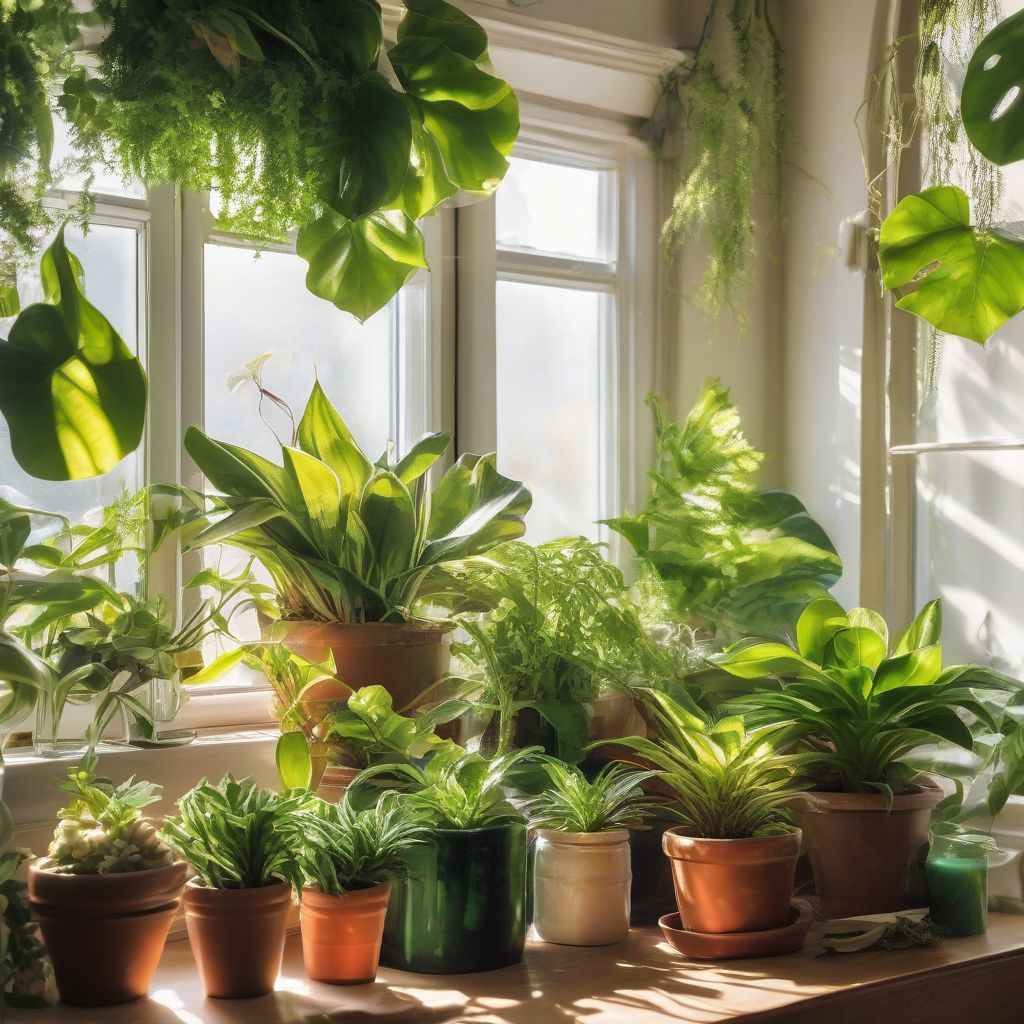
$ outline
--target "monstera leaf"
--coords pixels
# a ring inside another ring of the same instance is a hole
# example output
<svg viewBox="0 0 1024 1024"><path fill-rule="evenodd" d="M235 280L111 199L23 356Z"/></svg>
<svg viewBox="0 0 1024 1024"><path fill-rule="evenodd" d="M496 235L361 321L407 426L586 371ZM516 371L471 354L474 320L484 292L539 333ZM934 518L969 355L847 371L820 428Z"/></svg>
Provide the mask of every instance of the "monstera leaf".
<svg viewBox="0 0 1024 1024"><path fill-rule="evenodd" d="M897 306L919 316L938 329L982 344L1000 327L1024 308L1024 242L993 230L971 226L968 196L956 186L942 185L902 199L881 227L879 258L885 287L893 290L911 285L914 289L898 299Z"/></svg>
<svg viewBox="0 0 1024 1024"><path fill-rule="evenodd" d="M972 57L968 67L961 96L961 115L968 136L975 147L994 164L1003 165L1024 159L1024 10L1002 21L984 38Z"/></svg>
<svg viewBox="0 0 1024 1024"><path fill-rule="evenodd" d="M25 307L12 327L7 341L0 343L0 409L8 423L13 454L19 465L32 476L50 480L86 479L108 472L140 444L144 427L147 385L144 369L108 321L83 295L81 267L65 246L63 227L39 263L46 301Z"/></svg>

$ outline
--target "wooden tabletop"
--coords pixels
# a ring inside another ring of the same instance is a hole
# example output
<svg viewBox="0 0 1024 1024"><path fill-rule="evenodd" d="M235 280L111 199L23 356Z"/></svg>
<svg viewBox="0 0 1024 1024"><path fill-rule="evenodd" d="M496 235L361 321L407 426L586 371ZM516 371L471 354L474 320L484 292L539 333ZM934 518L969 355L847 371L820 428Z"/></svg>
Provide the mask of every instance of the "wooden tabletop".
<svg viewBox="0 0 1024 1024"><path fill-rule="evenodd" d="M837 925L815 926L803 952L782 958L720 962L689 961L669 947L655 928L636 928L625 942L611 947L581 948L529 943L523 964L481 975L425 976L382 969L374 985L335 987L311 982L304 976L298 937L289 939L282 976L275 994L255 1000L205 1000L187 941L169 943L148 1001L104 1009L55 1008L42 1011L12 1011L5 1020L43 1024L423 1024L555 1024L577 1020L589 1024L652 1024L656 1022L782 1024L1024 1024L1024 917L992 914L987 936L948 941L936 949L894 952L874 951L820 958L816 935ZM104 952L83 950L84 957Z"/></svg>

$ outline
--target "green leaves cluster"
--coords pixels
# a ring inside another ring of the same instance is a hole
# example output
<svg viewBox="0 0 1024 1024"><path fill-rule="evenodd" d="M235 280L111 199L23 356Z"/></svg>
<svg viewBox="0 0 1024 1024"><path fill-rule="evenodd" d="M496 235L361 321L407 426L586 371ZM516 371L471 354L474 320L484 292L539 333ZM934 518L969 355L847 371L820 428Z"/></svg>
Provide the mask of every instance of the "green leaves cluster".
<svg viewBox="0 0 1024 1024"><path fill-rule="evenodd" d="M45 301L28 306L17 318L6 341L0 341L0 410L8 423L13 454L19 465L31 475L48 480L86 479L108 472L140 444L145 421L147 384L143 367L101 312L85 300L81 265L65 247L63 226L39 263Z"/></svg>
<svg viewBox="0 0 1024 1024"><path fill-rule="evenodd" d="M651 799L642 792L641 784L658 773L651 771L638 771L617 763L607 764L590 782L579 769L547 757L542 763L550 786L527 803L525 812L531 828L542 828L577 833L593 833L611 830L643 827L643 821L655 814Z"/></svg>
<svg viewBox="0 0 1024 1024"><path fill-rule="evenodd" d="M695 715L664 693L649 689L644 695L657 732L657 739L635 736L616 741L659 770L659 779L677 794L679 818L702 838L731 839L780 834L793 828L784 806L801 792L796 777L796 757L776 753L780 731L768 727L747 731L742 717L733 716L712 720Z"/></svg>
<svg viewBox="0 0 1024 1024"><path fill-rule="evenodd" d="M432 574L440 566L478 556L501 542L522 535L531 497L525 486L498 473L494 456L462 455L430 491L427 474L451 443L448 434L427 434L397 461L387 451L374 463L362 451L317 382L300 421L295 445L283 445L281 466L239 447L215 441L193 426L185 435L185 448L223 498L214 499L215 512L208 527L192 540L192 547L224 542L251 552L273 576L284 618L350 622L404 621L413 616L420 596L444 597L431 589Z"/></svg>
<svg viewBox="0 0 1024 1024"><path fill-rule="evenodd" d="M191 864L204 885L219 889L241 889L261 887L279 881L298 884L299 877L286 824L297 811L309 805L312 797L300 792L279 795L261 787L251 777L238 782L228 773L216 786L204 780L178 800L179 815L166 819L161 830L161 838L177 855Z"/></svg>
<svg viewBox="0 0 1024 1024"><path fill-rule="evenodd" d="M608 521L608 525L628 541L641 561L650 565L659 576L675 613L691 626L705 628L719 641L748 634L777 635L787 632L806 603L823 596L841 575L842 563L829 538L796 497L783 490L757 490L755 479L764 456L748 443L728 391L716 377L706 381L697 402L682 424L667 419L663 400L654 395L647 398L655 416L657 447L654 467L649 476L653 487L645 510Z"/></svg>
<svg viewBox="0 0 1024 1024"><path fill-rule="evenodd" d="M978 664L942 667L940 602L926 603L912 624L891 643L885 621L871 609L856 608L848 613L829 597L808 605L797 624L796 645L747 639L711 660L735 677L762 682L757 690L734 701L736 708L754 725L771 724L780 738L798 744L800 766L821 790L848 792L881 792L889 798L912 787L913 770L904 761L916 747L944 740L970 751L973 747L972 722L995 732L997 724L981 696L1019 690L1019 682Z"/></svg>
<svg viewBox="0 0 1024 1024"><path fill-rule="evenodd" d="M363 320L386 304L413 272L426 266L422 237L414 222L459 190L488 195L503 177L518 128L518 105L509 85L490 73L486 35L479 25L446 0L407 0L396 43L385 52L381 8L376 1L223 0L198 6L193 0L101 0L96 5L109 30L98 50L101 93L77 91L69 103L79 143L99 155L108 144L121 171L152 185L166 180L219 193L219 226L252 237L282 239L298 227L297 251L309 262L308 288ZM384 73L390 67L398 84Z"/></svg>

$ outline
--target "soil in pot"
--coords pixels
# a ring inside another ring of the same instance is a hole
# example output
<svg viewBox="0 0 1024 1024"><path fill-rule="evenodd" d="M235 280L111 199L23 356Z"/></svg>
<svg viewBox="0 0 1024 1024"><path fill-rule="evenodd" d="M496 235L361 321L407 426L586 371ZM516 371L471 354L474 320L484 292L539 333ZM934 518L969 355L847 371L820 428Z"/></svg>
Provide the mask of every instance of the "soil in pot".
<svg viewBox="0 0 1024 1024"><path fill-rule="evenodd" d="M333 896L311 887L304 887L301 895L300 918L304 964L308 975L312 980L334 984L358 984L371 982L375 979L380 957L384 922L391 892L391 883L384 882L365 889L350 891L341 896Z"/></svg>
<svg viewBox="0 0 1024 1024"><path fill-rule="evenodd" d="M663 848L671 863L678 911L684 928L701 933L764 931L783 927L789 919L796 862L799 855L801 838L799 828L783 835L740 839L706 839L698 837L685 827L671 828L663 835Z"/></svg>
<svg viewBox="0 0 1024 1024"><path fill-rule="evenodd" d="M29 865L28 893L31 906L38 919L46 948L53 964L56 983L63 1003L80 1006L115 1005L145 996L161 955L185 882L188 867L183 860L155 869L107 875L80 875L58 874L48 870L46 859Z"/></svg>
<svg viewBox="0 0 1024 1024"><path fill-rule="evenodd" d="M403 856L408 874L396 881L386 920L381 961L386 966L419 973L452 974L478 972L508 966L522 959L526 930L526 877L527 845L525 824L513 823L472 830L438 829L433 841L410 847Z"/></svg>
<svg viewBox="0 0 1024 1024"><path fill-rule="evenodd" d="M183 901L190 942L207 996L214 998L243 998L260 996L272 992L279 973L282 959L291 893L290 886L284 882L248 889L218 889L206 887L194 880L186 885Z"/></svg>
<svg viewBox="0 0 1024 1024"><path fill-rule="evenodd" d="M804 835L822 915L831 918L898 911L928 905L924 866L928 847L928 832L934 807L944 797L941 789L929 783L913 793L897 795L888 811L883 794L857 794L809 792L791 808Z"/></svg>

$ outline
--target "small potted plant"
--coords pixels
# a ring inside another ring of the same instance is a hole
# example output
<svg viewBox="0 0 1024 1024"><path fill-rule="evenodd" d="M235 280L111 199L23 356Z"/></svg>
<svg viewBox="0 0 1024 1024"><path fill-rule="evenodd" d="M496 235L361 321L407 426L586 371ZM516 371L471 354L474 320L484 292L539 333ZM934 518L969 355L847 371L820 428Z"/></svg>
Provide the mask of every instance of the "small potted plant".
<svg viewBox="0 0 1024 1024"><path fill-rule="evenodd" d="M374 981L379 963L383 928L391 890L391 881L403 868L403 858L429 835L417 816L393 792L384 794L374 806L358 811L346 800L337 804L315 799L310 806L291 815L284 829L295 852L301 883L300 921L304 962L310 979L333 984L360 984Z"/></svg>
<svg viewBox="0 0 1024 1024"><path fill-rule="evenodd" d="M994 733L998 728L980 697L985 690L992 696L1019 689L1020 683L980 665L958 665L942 670L941 609L937 600L926 604L912 624L890 645L886 623L876 612L858 607L848 613L831 598L809 604L798 621L795 646L751 640L733 646L712 660L731 675L763 683L756 691L732 702L751 722L776 726L781 740L792 743L812 787L804 802L793 807L796 820L804 832L822 912L833 917L893 911L925 904L924 861L932 812L944 795L932 779L920 775L905 761L914 749L945 740L971 751L973 739L969 722L978 722Z"/></svg>
<svg viewBox="0 0 1024 1024"><path fill-rule="evenodd" d="M678 910L684 929L702 934L765 931L785 927L790 916L794 875L802 838L785 807L800 793L794 782L795 758L776 753L770 729L748 734L738 716L711 722L696 716L663 692L647 690L648 711L657 731L657 739L635 736L617 741L659 770L658 782L676 797L682 825L665 832L662 846L671 863Z"/></svg>
<svg viewBox="0 0 1024 1024"><path fill-rule="evenodd" d="M62 787L76 796L63 810L46 858L29 865L28 895L51 959L61 1000L72 1005L95 1006L123 1003L145 996L162 951L186 881L187 867L161 839L157 829L140 811L157 799L155 786L130 779L116 787L94 776L95 758L90 758L69 771L69 781ZM85 955L89 949L102 950L102 956Z"/></svg>
<svg viewBox="0 0 1024 1024"><path fill-rule="evenodd" d="M629 831L652 815L651 802L639 786L655 773L632 770L621 764L607 764L591 782L580 771L554 759L545 759L543 765L551 786L527 803L525 811L536 836L533 865L533 926L541 940L570 945L605 945L623 940L629 932L631 873Z"/></svg>
<svg viewBox="0 0 1024 1024"><path fill-rule="evenodd" d="M380 765L363 771L348 792L348 800L362 799L374 779L390 776L390 783L408 789L406 804L423 815L431 830L430 841L408 848L402 856L403 874L396 880L385 924L382 964L418 973L439 974L471 973L507 966L520 960L525 946L526 915L527 836L524 818L505 797L513 771L540 750L529 747L488 761L447 741L422 766L414 764Z"/></svg>
<svg viewBox="0 0 1024 1024"><path fill-rule="evenodd" d="M215 786L204 780L178 801L179 816L165 820L160 836L173 851L189 862L197 875L186 884L183 900L189 936L207 995L216 998L242 998L262 995L272 991L280 969L292 888L298 877L288 838L282 827L288 816L310 799L306 794L280 796L258 786L252 778L238 782L228 774Z"/></svg>

